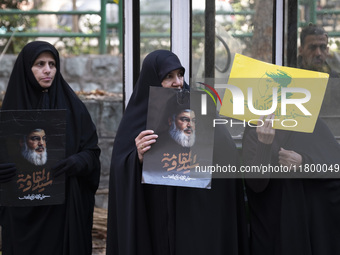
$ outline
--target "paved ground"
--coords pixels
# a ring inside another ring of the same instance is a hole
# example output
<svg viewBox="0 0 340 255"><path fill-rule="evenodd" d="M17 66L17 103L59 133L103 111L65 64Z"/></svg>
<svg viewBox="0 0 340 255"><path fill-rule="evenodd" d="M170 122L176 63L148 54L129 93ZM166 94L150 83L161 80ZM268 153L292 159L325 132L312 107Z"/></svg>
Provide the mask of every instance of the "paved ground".
<svg viewBox="0 0 340 255"><path fill-rule="evenodd" d="M102 240L97 239L93 240L93 246L92 255L105 255L106 253L106 240Z"/></svg>
<svg viewBox="0 0 340 255"><path fill-rule="evenodd" d="M105 209L100 208L96 208L94 209L93 228L92 234L93 238L93 242L92 247L93 245L93 250L92 255L105 255L106 253L106 242L107 222L107 210ZM1 231L0 232L0 255L2 254L1 247ZM0 230L2 229L0 225Z"/></svg>
<svg viewBox="0 0 340 255"><path fill-rule="evenodd" d="M105 255L106 253L106 242L107 222L107 210L105 209L99 208L95 208L94 210L93 229L92 234L93 238L92 247L93 245L93 250L92 255Z"/></svg>

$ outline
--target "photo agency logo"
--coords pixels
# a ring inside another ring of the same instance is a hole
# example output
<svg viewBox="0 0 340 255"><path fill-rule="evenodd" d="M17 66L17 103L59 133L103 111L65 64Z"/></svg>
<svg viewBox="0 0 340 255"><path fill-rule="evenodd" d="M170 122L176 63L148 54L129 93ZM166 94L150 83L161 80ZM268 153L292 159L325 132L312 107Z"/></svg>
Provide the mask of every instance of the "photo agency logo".
<svg viewBox="0 0 340 255"><path fill-rule="evenodd" d="M204 88L199 87L197 88L205 92L206 94L202 94L201 97L201 115L206 115L207 113L207 94L210 96L214 102L215 106L217 106L217 103L215 98L210 91ZM197 83L202 85L209 89L215 94L219 101L222 106L222 101L219 95L215 89L211 86L207 84L201 82L197 82Z"/></svg>
<svg viewBox="0 0 340 255"><path fill-rule="evenodd" d="M328 81L329 74L301 69L275 65L244 56L240 54L235 54L231 70L228 78L217 78L206 83L198 82L201 86L200 90L207 92L201 96L201 114L206 116L209 111L206 107L211 107L207 101L208 94L214 101L216 107L218 106L215 98L219 99L220 104L219 114L229 118L214 119L213 125L214 127L218 124L239 125L254 127L263 126L268 120L274 129L278 129L311 133L313 132L321 107L324 97ZM222 101L217 91L224 94Z"/></svg>
<svg viewBox="0 0 340 255"><path fill-rule="evenodd" d="M229 117L231 119L215 119L213 125L222 124L227 124L231 126L234 124L253 127L263 126L266 121L269 121L274 129L278 129L311 133L314 129L318 117L325 93L328 81L329 75L325 73L275 65L244 56L240 54L235 54L230 74L228 79L216 79L208 85L215 88L218 91L223 91L224 95L219 112L221 116ZM202 109L206 104L202 101Z"/></svg>
<svg viewBox="0 0 340 255"><path fill-rule="evenodd" d="M264 125L265 121L270 121L273 128L276 121L285 128L295 128L298 124L298 119L305 117L312 116L312 114L305 105L311 100L311 93L307 88L293 87L289 87L292 81L291 77L285 72L278 70L276 73L266 72L261 79L256 81L259 85L255 86L250 86L243 90L237 86L229 84L215 84L214 87L205 83L199 82L205 88L197 87L206 93L201 95L201 115L207 115L207 95L209 95L217 107L216 96L221 104L221 109L220 114L232 119L213 119L213 127L219 124L228 124L231 128L234 125L240 125L253 127L257 127L261 122L260 126ZM215 89L224 89L229 96L224 96L223 101ZM262 120L261 116L267 116L273 114L280 118L271 118ZM255 84L253 79L244 79L245 83ZM223 114L227 106L230 114Z"/></svg>

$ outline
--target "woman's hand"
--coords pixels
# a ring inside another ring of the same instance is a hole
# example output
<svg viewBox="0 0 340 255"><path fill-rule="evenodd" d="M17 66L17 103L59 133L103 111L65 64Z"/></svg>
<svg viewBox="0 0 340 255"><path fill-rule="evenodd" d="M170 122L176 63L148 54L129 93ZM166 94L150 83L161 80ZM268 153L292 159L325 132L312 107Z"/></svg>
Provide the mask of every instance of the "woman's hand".
<svg viewBox="0 0 340 255"><path fill-rule="evenodd" d="M143 162L143 157L144 153L150 149L152 144L156 142L156 140L158 137L158 135L154 134L154 131L152 130L144 130L135 138L135 142L138 154L138 157L141 163Z"/></svg>
<svg viewBox="0 0 340 255"><path fill-rule="evenodd" d="M280 148L279 155L279 163L284 166L288 166L290 169L293 165L295 168L302 165L303 159L301 155L294 151L290 150L286 150L282 148Z"/></svg>
<svg viewBox="0 0 340 255"><path fill-rule="evenodd" d="M273 126L273 122L275 115L273 114L269 114L265 120L264 121L264 116L261 116L260 119L262 121L258 121L257 127L256 130L258 136L258 140L262 143L267 144L272 144L273 141L275 136L275 129L273 129L272 124Z"/></svg>

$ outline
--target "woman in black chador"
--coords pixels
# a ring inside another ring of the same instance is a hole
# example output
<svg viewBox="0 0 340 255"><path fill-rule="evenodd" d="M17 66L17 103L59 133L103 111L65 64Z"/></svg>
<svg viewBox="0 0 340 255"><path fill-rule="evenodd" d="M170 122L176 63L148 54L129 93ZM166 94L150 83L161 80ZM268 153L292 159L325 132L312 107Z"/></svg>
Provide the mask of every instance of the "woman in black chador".
<svg viewBox="0 0 340 255"><path fill-rule="evenodd" d="M325 255L340 254L340 182L339 178L340 146L324 122L318 117L313 133L307 133L273 129L269 120L263 126L260 121L257 128L251 127L246 127L243 138L243 162L247 165L280 167L291 168L290 172L282 175L278 172L268 172L264 178L247 178L246 183L250 212L251 240L251 254L258 255ZM274 119L273 114L269 118Z"/></svg>
<svg viewBox="0 0 340 255"><path fill-rule="evenodd" d="M140 75L122 120L115 139L112 156L110 178L107 249L107 255L131 255L135 254L158 255L177 254L175 255L202 254L227 255L246 254L248 249L245 216L244 200L241 180L229 179L212 179L212 190L193 188L141 184L143 156L157 140L157 135L151 130L146 130L146 125L149 95L149 86L155 86L173 89L190 89L183 79L184 69L176 55L169 51L163 50L158 50L149 54L144 60ZM236 147L227 130L222 127L216 127L213 160L214 164L225 165L238 165L238 160Z"/></svg>
<svg viewBox="0 0 340 255"><path fill-rule="evenodd" d="M66 187L65 194L65 203L60 205L28 207L3 207L1 217L3 254L32 254L39 255L54 254L59 255L92 254L92 240L91 235L94 201L94 196L99 184L100 170L98 139L95 127L85 106L72 90L60 73L60 63L58 51L49 42L35 41L26 45L19 54L13 69L2 106L2 110L51 109L67 109L66 124L66 138L65 159L58 162L52 169L55 177L65 174ZM1 170L5 171L7 165L9 170L13 169L13 164L0 164Z"/></svg>

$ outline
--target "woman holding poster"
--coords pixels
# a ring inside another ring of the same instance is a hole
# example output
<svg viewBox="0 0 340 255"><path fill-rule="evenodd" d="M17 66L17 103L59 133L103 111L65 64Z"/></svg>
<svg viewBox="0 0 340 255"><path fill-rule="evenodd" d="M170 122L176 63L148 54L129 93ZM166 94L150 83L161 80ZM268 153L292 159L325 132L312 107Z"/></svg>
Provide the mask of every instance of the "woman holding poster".
<svg viewBox="0 0 340 255"><path fill-rule="evenodd" d="M184 69L176 55L169 51L163 50L158 50L149 54L144 60L140 75L122 120L115 139L112 157L110 178L107 246L107 255L145 254L152 255L165 255L210 254L219 255L226 254L233 255L248 254L247 236L243 188L241 179L212 179L212 190L195 188L142 184L142 177L143 157L157 141L158 135L151 130L146 130L150 86L163 87L171 89L190 89L183 79ZM215 130L215 140L213 156L213 164L226 165L239 165L238 151L228 131L220 125Z"/></svg>
<svg viewBox="0 0 340 255"><path fill-rule="evenodd" d="M65 180L65 194L64 203L49 205L17 207L2 207L1 219L2 231L2 242L3 254L33 254L37 255L56 254L60 255L79 254L92 254L92 224L94 204L94 196L99 184L100 170L98 139L95 127L85 106L63 78L60 72L60 61L58 51L49 43L41 41L33 41L25 46L18 56L12 71L2 106L2 110L8 111L13 110L35 110L42 113L46 110L55 110L62 109L66 111L66 120L65 141L58 141L64 143L65 151L62 159L52 166L50 176L54 181L58 176ZM44 136L40 137L36 134L28 138L32 141L46 139ZM50 149L49 159L53 154ZM49 116L52 120L55 116Z"/></svg>

